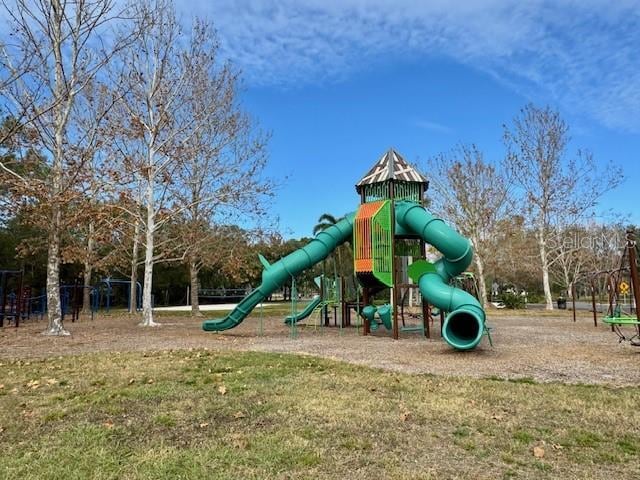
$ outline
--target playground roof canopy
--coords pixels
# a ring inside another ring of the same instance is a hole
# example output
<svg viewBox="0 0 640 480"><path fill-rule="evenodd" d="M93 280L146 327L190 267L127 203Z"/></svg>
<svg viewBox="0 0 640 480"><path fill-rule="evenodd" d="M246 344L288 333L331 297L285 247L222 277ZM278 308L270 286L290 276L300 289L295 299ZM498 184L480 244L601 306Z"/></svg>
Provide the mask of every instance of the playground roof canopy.
<svg viewBox="0 0 640 480"><path fill-rule="evenodd" d="M392 148L390 148L361 180L356 185L356 190L359 192L362 186L367 185L384 182L390 180L395 180L407 182L422 183L428 186L428 180L405 160L399 153Z"/></svg>

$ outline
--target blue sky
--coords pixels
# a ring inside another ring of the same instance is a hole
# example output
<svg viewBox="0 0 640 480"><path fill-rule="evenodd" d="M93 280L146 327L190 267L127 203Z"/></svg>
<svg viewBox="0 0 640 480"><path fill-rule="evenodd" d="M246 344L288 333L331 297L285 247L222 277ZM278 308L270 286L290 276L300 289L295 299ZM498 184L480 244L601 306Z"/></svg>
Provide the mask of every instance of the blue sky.
<svg viewBox="0 0 640 480"><path fill-rule="evenodd" d="M545 2L470 1L454 3L449 1L315 0L302 1L222 0L178 3L183 15L202 14L213 20L219 32L223 53L242 70L245 84L242 101L245 107L271 134L269 175L289 177L272 205L286 236L308 235L321 212L340 214L356 209L358 201L353 186L390 145L418 165L431 156L450 149L460 142L475 142L489 160L503 157L502 129L526 102L557 107L571 126L571 153L578 148L590 149L601 164L612 161L622 165L627 178L622 187L604 197L602 206L630 215L631 221L640 222L640 214L629 194L640 181L640 1L599 2L590 0Z"/></svg>

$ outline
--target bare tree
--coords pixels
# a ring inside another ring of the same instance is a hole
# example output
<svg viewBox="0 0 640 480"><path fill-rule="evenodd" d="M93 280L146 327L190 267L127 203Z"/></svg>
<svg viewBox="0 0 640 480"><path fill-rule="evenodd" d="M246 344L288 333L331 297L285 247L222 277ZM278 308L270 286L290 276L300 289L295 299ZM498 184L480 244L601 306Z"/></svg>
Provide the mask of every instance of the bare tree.
<svg viewBox="0 0 640 480"><path fill-rule="evenodd" d="M538 250L546 308L553 309L550 280L550 268L558 256L556 247L563 242L556 237L564 230L562 226L578 223L595 208L601 196L618 185L622 179L621 169L610 166L604 170L598 169L591 153L579 151L575 157L567 159L566 155L569 138L569 127L557 111L549 107L542 108L529 104L523 108L510 127L504 126L504 140L508 150L505 162L506 168L522 196L523 212L530 226L534 229L538 246Z"/></svg>
<svg viewBox="0 0 640 480"><path fill-rule="evenodd" d="M16 105L8 98L4 96L5 92L30 72L34 70L36 62L41 61L42 57L38 57L31 55L18 55L14 54L21 48L22 37L16 40L0 40L0 93L2 93L2 107L8 115L7 118L12 120L10 122L4 121L0 133L0 144L4 145L17 134L19 135L36 119L33 117L29 118L25 118L27 113L24 108L20 108L21 104ZM6 164L2 164L0 168L4 173L9 173L12 169L6 168ZM9 8L6 1L2 0L2 5L5 9ZM39 112L42 114L47 110Z"/></svg>
<svg viewBox="0 0 640 480"><path fill-rule="evenodd" d="M207 202L214 204L229 201L238 191L215 184L215 192L208 186L202 191L203 197L196 196L184 202L185 189L179 180L189 162L196 158L196 169L189 172L192 187L198 176L209 174L200 170L202 159L212 156L211 165L217 172L223 163L220 159L228 139L223 139L218 147L205 145L227 127L215 125L215 120L227 121L219 94L229 94L225 83L230 81L226 74L211 78L217 44L213 29L203 22L196 21L188 33L183 32L172 3L168 0L144 0L135 5L135 17L148 19L138 40L118 58L119 75L113 81L124 92L111 122L118 134L113 137L121 154L121 170L129 176L129 197L135 199L140 182L143 187L142 198L142 216L138 210L129 210L132 219L137 219L144 234L144 280L142 325L153 326L152 291L154 264L161 260L183 260L189 250L180 246L186 241L181 234L178 239L170 233L179 230L166 228L190 211ZM236 144L233 148L249 148L249 144ZM218 88L218 92L209 92L207 88ZM225 178L237 178L239 172ZM248 158L243 154L232 158ZM219 87L214 84L221 81L223 85Z"/></svg>
<svg viewBox="0 0 640 480"><path fill-rule="evenodd" d="M266 145L267 137L254 129L251 119L239 109L237 94L238 77L228 64L218 67L217 62L217 43L214 48L201 52L201 58L196 60L187 85L190 94L186 105L194 119L201 119L202 125L188 140L181 151L183 163L173 176L176 185L174 207L183 219L181 230L182 244L181 255L185 258L190 274L190 300L193 316L200 315L198 299L199 282L198 275L203 266L211 266L217 262L210 245L215 243L216 231L210 227L213 221L224 223L242 216L245 224L248 218L257 219L265 213L262 200L271 194L274 185L261 175L266 163ZM198 21L195 27L203 37L212 35L207 24Z"/></svg>
<svg viewBox="0 0 640 480"><path fill-rule="evenodd" d="M623 218L610 219L608 223L600 223L592 222L586 226L586 233L588 236L588 240L584 246L586 253L586 265L583 266L583 277L591 277L594 282L594 286L599 293L603 293L608 289L607 276L603 273L612 271L625 266L622 261L622 254L626 246L625 237L627 226Z"/></svg>
<svg viewBox="0 0 640 480"><path fill-rule="evenodd" d="M67 245L63 246L62 252L64 261L80 262L83 266L84 286L90 286L95 269L107 267L112 261L111 257L119 252L111 247L113 231L122 228L123 214L113 208L109 203L109 198L104 192L111 179L107 173L109 161L108 150L103 146L108 143L106 118L117 99L113 90L107 85L99 81L90 81L77 96L71 115L71 121L74 126L76 140L69 148L69 153L77 156L84 168L78 182L78 188L84 194L73 207L82 212L75 212L83 220L76 225ZM83 308L85 312L90 310L90 289L84 288Z"/></svg>
<svg viewBox="0 0 640 480"><path fill-rule="evenodd" d="M450 153L437 156L428 162L427 171L432 172L430 183L432 192L430 198L434 211L439 212L463 234L469 238L474 249L474 262L478 275L478 283L481 299L485 306L487 302L486 271L486 261L496 246L496 231L498 223L505 218L510 206L510 187L507 179L499 167L486 162L476 145L460 145Z"/></svg>
<svg viewBox="0 0 640 480"><path fill-rule="evenodd" d="M12 5L2 2L11 22L13 45L5 45L1 53L3 66L9 70L11 79L5 83L2 94L7 104L14 106L15 116L24 124L32 124L39 149L43 151L47 164L47 176L37 182L30 181L4 165L0 166L12 176L14 183L22 189L23 195L33 198L41 207L41 213L47 217L46 230L48 234L47 278L48 325L45 333L51 335L69 335L62 323L59 289L61 238L67 222L66 208L82 194L77 191L86 159L72 149L77 143L72 117L72 113L78 96L89 83L93 81L112 55L124 42L110 42L101 37L110 22L120 15L111 0L79 0L72 2L61 0L16 0Z"/></svg>
<svg viewBox="0 0 640 480"><path fill-rule="evenodd" d="M591 256L592 252L589 248L588 243L590 240L587 228L582 225L572 225L553 233L553 242L550 249L552 260L550 263L550 275L552 280L563 288L569 296L574 285L581 280L585 271L591 260Z"/></svg>
<svg viewBox="0 0 640 480"><path fill-rule="evenodd" d="M127 270L130 281L129 297L130 301L128 313L134 315L137 311L137 303L132 300L137 298L138 269L145 262L140 260L140 251L143 237L145 233L145 187L146 183L144 143L141 128L132 120L129 110L122 105L123 100L122 96L109 115L107 140L110 145L107 149L111 166L105 170L111 184L105 189L111 198L109 204L121 213L117 241L113 244L119 258L110 264L111 267L123 271ZM115 84L122 95L126 91L123 85ZM125 259L127 264L125 269L123 264ZM133 123L137 127L131 129ZM160 198L165 199L164 193Z"/></svg>

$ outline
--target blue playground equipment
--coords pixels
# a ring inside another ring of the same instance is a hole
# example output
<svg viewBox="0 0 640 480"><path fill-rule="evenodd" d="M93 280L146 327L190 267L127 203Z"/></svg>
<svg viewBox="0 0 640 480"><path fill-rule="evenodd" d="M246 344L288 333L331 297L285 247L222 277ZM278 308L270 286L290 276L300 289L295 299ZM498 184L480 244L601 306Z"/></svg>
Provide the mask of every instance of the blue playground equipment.
<svg viewBox="0 0 640 480"><path fill-rule="evenodd" d="M95 286L96 293L93 297L93 309L97 311L103 304L103 299L106 313L109 313L111 308L111 301L113 294L113 286L122 285L126 286L125 292L127 308L131 309L130 287L131 283L131 280L115 279L108 277L99 281ZM142 286L140 282L136 282L136 311L140 311L142 308Z"/></svg>

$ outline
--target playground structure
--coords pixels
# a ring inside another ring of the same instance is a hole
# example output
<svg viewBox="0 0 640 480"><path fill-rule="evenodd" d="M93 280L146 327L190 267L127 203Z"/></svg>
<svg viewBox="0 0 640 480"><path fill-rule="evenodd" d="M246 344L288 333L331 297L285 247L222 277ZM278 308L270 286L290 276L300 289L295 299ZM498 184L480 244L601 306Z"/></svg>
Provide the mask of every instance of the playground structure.
<svg viewBox="0 0 640 480"><path fill-rule="evenodd" d="M292 326L310 317L314 322L314 327L327 327L331 325L331 319L333 319L333 325L340 328L352 326L351 315L353 309L358 314L361 314L362 303L360 299L361 289L355 282L355 276L339 276L334 272L333 276L324 273L313 280L318 288L319 293L315 295L302 311L296 311L296 300L292 296L292 313L285 318L285 324ZM359 330L361 326L361 316L357 315L355 325ZM295 292L296 288L295 279L293 279L291 287ZM295 336L295 332L292 328L292 335Z"/></svg>
<svg viewBox="0 0 640 480"><path fill-rule="evenodd" d="M15 327L19 326L20 320L24 318L26 311L24 297L25 293L24 284L24 273L20 270L0 270L0 327L4 326L5 321L12 323Z"/></svg>
<svg viewBox="0 0 640 480"><path fill-rule="evenodd" d="M112 298L115 287L120 286L124 287L127 309L133 312L132 308L130 290L131 280L114 279L107 277L102 279L93 287L87 287L92 289L92 310L97 311L102 307L103 303L107 314L109 313L112 305ZM140 282L136 282L136 297L135 299L136 311L142 310L142 286Z"/></svg>
<svg viewBox="0 0 640 480"><path fill-rule="evenodd" d="M83 309L84 305L84 291L89 289L90 306L90 313L92 321L95 314L98 310L99 304L96 303L97 293L95 286L85 285L80 278L76 278L73 284L65 284L60 286L60 291L62 318L64 319L65 315L70 314L72 323L79 319L80 313Z"/></svg>
<svg viewBox="0 0 640 480"><path fill-rule="evenodd" d="M591 276L592 303L594 319L594 324L597 324L595 293L595 279L600 275L606 275L606 283L608 295L608 308L607 313L603 320L618 336L620 342L627 341L634 346L640 346L640 313L638 309L640 302L640 282L638 272L638 247L634 230L627 230L626 235L626 243L620 261L620 266L615 270L604 272L594 272ZM629 294L632 300L628 312L624 311L622 298ZM627 326L633 327L635 333L629 337L620 328ZM624 277L628 273L629 283Z"/></svg>
<svg viewBox="0 0 640 480"><path fill-rule="evenodd" d="M317 324L321 326L329 326L329 312L334 310L334 320L337 326L337 315L336 311L338 306L342 304L344 295L343 286L344 279L338 276L330 277L323 273L323 274L313 279L319 290L319 294L315 295L302 311L298 312L294 312L285 318L285 323L291 326L316 314ZM292 302L295 301L294 296L296 288L294 279L291 286L292 294ZM346 319L343 313L340 320L340 326L345 326Z"/></svg>
<svg viewBox="0 0 640 480"><path fill-rule="evenodd" d="M34 295L31 287L24 284L24 273L19 270L0 270L0 328L5 326L5 323L18 327L21 321L29 320L36 315L40 321L47 311L47 296L44 288L39 295ZM63 321L68 314L72 323L79 319L80 313L84 306L84 291L88 289L90 301L89 310L92 321L97 312L102 308L109 314L112 306L112 298L114 294L114 287L123 286L128 307L130 308L129 287L131 281L106 278L101 280L94 285L84 285L81 279L77 278L74 282L60 285L60 302ZM142 285L137 281L136 290L136 309L140 310L142 306Z"/></svg>
<svg viewBox="0 0 640 480"><path fill-rule="evenodd" d="M402 289L417 288L423 297L423 325L428 317L428 304L436 306L445 315L441 333L447 343L457 350L468 350L476 347L486 332L485 313L477 299L467 292L449 284L451 280L461 274L472 261L472 249L469 241L423 207L423 199L428 186L428 180L407 163L394 149L385 153L355 187L362 201L357 211L346 215L335 224L320 232L304 247L271 264L262 255L258 256L263 266L262 283L246 297L224 318L207 320L202 324L204 331L222 331L236 327L249 315L252 310L291 278L293 286L297 275L328 257L331 252L347 241L353 241L355 275L362 290L363 335L369 334L377 313L382 324L390 328L394 340L399 337L399 309ZM390 303L377 307L372 301L374 294L390 289ZM427 242L443 254L436 262L426 260L426 246ZM407 276L414 284L402 279L402 267L405 263ZM323 302L315 298L311 312ZM295 324L296 312L292 312L291 324Z"/></svg>
<svg viewBox="0 0 640 480"><path fill-rule="evenodd" d="M29 320L35 315L41 320L47 310L47 296L44 288L40 295L33 296L31 286L24 286L23 271L0 271L0 327L3 327L5 319L14 326L18 327L21 321ZM63 321L66 315L70 315L72 323L78 319L83 306L83 298L82 291L89 288L93 299L95 289L91 286L85 286L77 279L74 284L60 284L60 298ZM91 316L92 320L96 310L92 301ZM13 278L17 284L12 286L10 280Z"/></svg>

